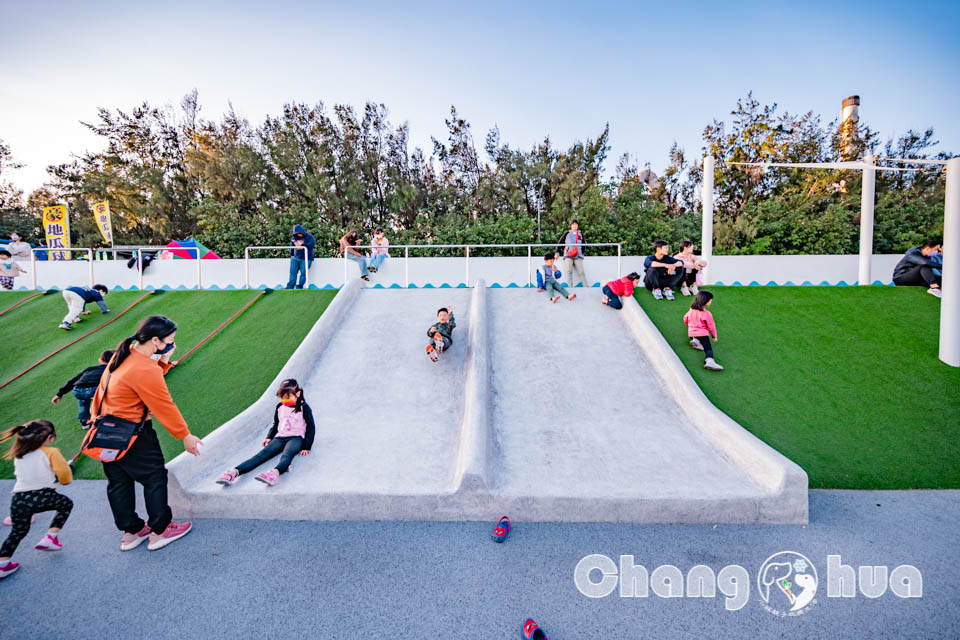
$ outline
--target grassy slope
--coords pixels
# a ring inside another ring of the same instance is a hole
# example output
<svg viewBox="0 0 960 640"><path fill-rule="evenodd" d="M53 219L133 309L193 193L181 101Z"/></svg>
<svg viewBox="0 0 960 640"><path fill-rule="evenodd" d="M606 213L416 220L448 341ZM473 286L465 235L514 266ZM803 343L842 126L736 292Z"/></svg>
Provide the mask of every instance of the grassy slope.
<svg viewBox="0 0 960 640"><path fill-rule="evenodd" d="M703 355L689 347L682 316L689 307L690 298L657 302L644 289L637 293L638 300L711 401L740 424L803 467L809 475L811 487L869 489L960 488L960 371L937 360L940 302L919 288L869 287L711 287L716 297L711 307L718 326L719 343L715 347L716 360L727 368L720 373L703 370Z"/></svg>
<svg viewBox="0 0 960 640"><path fill-rule="evenodd" d="M194 433L205 435L249 405L261 394L335 295L333 291L279 291L264 297L166 377L172 394ZM124 337L132 334L137 324L149 314L165 314L178 323L176 360L256 295L246 291L212 292L170 292L145 300L113 324L62 352L0 391L0 425L6 426L36 418L48 418L59 428L57 445L68 458L76 452L83 432L78 428L75 399L70 394L56 407L49 403L57 388L83 368L95 363L100 350L114 347ZM50 352L109 319L140 296L139 292L113 292L106 298L112 314L102 317L97 309L72 332L59 332L56 327L66 310L60 295L38 298L0 318L0 384ZM98 463L82 457L77 476L88 478L103 477ZM183 446L157 427L168 460L182 451ZM12 463L0 460L0 478L12 477Z"/></svg>

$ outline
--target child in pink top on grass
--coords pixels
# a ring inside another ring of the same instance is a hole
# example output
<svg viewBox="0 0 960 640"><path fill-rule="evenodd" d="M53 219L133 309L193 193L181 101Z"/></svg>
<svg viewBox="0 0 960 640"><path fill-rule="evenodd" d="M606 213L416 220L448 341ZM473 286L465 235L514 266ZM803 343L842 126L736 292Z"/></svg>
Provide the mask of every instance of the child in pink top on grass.
<svg viewBox="0 0 960 640"><path fill-rule="evenodd" d="M711 335L714 341L718 341L716 327L712 314L707 309L710 305L714 296L708 291L699 291L696 295L690 309L683 317L683 322L688 328L688 335L691 339L690 343L691 347L705 352L705 369L717 371L723 370L722 366L715 362L710 337Z"/></svg>

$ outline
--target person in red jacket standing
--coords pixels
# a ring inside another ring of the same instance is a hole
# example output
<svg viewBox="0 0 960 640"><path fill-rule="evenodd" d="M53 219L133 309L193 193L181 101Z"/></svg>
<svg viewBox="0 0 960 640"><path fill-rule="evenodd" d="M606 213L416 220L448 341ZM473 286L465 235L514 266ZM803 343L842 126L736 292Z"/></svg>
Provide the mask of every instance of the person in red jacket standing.
<svg viewBox="0 0 960 640"><path fill-rule="evenodd" d="M619 296L632 296L633 290L641 279L635 271L626 276L609 282L602 288L603 296L601 302L610 307L618 310L622 308L622 302Z"/></svg>

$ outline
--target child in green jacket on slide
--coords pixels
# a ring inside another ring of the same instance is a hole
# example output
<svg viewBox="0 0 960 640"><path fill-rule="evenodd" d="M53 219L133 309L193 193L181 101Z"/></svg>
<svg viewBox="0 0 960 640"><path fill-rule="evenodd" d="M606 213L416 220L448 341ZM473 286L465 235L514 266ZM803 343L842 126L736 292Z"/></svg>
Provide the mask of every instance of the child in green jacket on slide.
<svg viewBox="0 0 960 640"><path fill-rule="evenodd" d="M437 322L428 328L427 335L431 339L431 343L427 345L426 352L428 356L433 362L437 362L439 358L439 354L448 349L452 344L452 332L456 325L451 305L439 309L437 315Z"/></svg>

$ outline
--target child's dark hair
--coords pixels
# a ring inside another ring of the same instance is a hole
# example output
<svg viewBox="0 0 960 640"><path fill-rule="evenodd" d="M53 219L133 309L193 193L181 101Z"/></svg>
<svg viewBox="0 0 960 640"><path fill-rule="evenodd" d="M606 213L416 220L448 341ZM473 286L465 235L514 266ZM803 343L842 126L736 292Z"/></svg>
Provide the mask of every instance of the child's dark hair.
<svg viewBox="0 0 960 640"><path fill-rule="evenodd" d="M632 272L626 276L630 279L634 281L638 281L641 279L640 275L636 272Z"/></svg>
<svg viewBox="0 0 960 640"><path fill-rule="evenodd" d="M108 294L108 290L106 286L102 284L95 284L92 288L99 291L104 295Z"/></svg>
<svg viewBox="0 0 960 640"><path fill-rule="evenodd" d="M105 350L100 354L99 361L103 363L109 363L113 356L116 350L111 349L107 349L109 350Z"/></svg>
<svg viewBox="0 0 960 640"><path fill-rule="evenodd" d="M928 239L923 243L922 248L934 248L943 244L935 239Z"/></svg>
<svg viewBox="0 0 960 640"><path fill-rule="evenodd" d="M661 239L656 239L653 244L654 250L659 249L657 248L668 246L667 242Z"/></svg>
<svg viewBox="0 0 960 640"><path fill-rule="evenodd" d="M684 240L679 243L679 247L680 251L681 251L689 247L693 246L693 242L689 240Z"/></svg>
<svg viewBox="0 0 960 640"><path fill-rule="evenodd" d="M445 312L449 313L449 310L445 307L441 307L443 308L438 309L437 313L438 317L441 312Z"/></svg>
<svg viewBox="0 0 960 640"><path fill-rule="evenodd" d="M12 257L12 255L8 250L4 249L0 249L0 257L7 259Z"/></svg>
<svg viewBox="0 0 960 640"><path fill-rule="evenodd" d="M0 442L5 442L16 437L15 441L8 451L4 453L3 458L9 460L22 457L42 447L50 436L56 434L53 424L46 420L35 420L24 424L15 426L3 432Z"/></svg>
<svg viewBox="0 0 960 640"><path fill-rule="evenodd" d="M124 361L129 356L133 342L145 343L154 338L163 339L177 331L177 325L171 320L163 316L156 315L149 317L142 321L134 335L123 340L119 344L109 363L109 371L114 372Z"/></svg>
<svg viewBox="0 0 960 640"><path fill-rule="evenodd" d="M693 309L703 311L705 308L707 303L714 298L712 293L701 289L696 295L690 309Z"/></svg>
<svg viewBox="0 0 960 640"><path fill-rule="evenodd" d="M290 378L282 381L277 391L277 397L281 398L285 395L293 395L297 398L294 410L300 413L305 402L303 391L296 379Z"/></svg>
<svg viewBox="0 0 960 640"><path fill-rule="evenodd" d="M552 252L546 252L544 255L544 260L547 261L555 259L555 254Z"/></svg>

